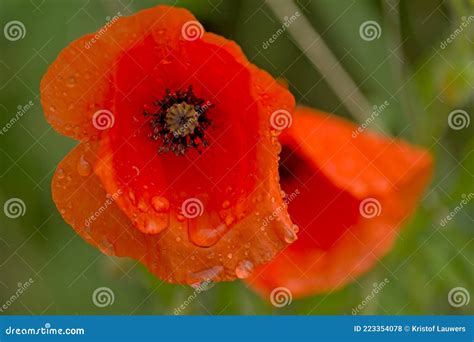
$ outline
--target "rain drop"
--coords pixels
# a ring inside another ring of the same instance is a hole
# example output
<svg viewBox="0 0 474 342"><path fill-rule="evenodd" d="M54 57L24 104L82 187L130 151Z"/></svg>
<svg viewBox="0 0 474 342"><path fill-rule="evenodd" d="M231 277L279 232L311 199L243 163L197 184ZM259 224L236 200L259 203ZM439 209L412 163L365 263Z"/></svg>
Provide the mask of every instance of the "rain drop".
<svg viewBox="0 0 474 342"><path fill-rule="evenodd" d="M248 278L251 274L253 270L253 264L252 262L248 260L243 260L245 261L241 261L237 266L235 270L236 275L239 279L243 279Z"/></svg>
<svg viewBox="0 0 474 342"><path fill-rule="evenodd" d="M68 78L67 81L67 86L70 88L74 87L76 83L76 78L72 76Z"/></svg>
<svg viewBox="0 0 474 342"><path fill-rule="evenodd" d="M56 171L56 175L58 179L64 179L65 177L65 171L63 169L59 169Z"/></svg>
<svg viewBox="0 0 474 342"><path fill-rule="evenodd" d="M156 196L151 199L152 206L155 211L160 213L161 212L165 212L169 211L170 205L168 199L167 199L164 197L158 196Z"/></svg>
<svg viewBox="0 0 474 342"><path fill-rule="evenodd" d="M84 177L88 176L91 174L92 168L90 164L87 160L85 160L84 156L81 156L78 162L77 166L77 170L80 175Z"/></svg>

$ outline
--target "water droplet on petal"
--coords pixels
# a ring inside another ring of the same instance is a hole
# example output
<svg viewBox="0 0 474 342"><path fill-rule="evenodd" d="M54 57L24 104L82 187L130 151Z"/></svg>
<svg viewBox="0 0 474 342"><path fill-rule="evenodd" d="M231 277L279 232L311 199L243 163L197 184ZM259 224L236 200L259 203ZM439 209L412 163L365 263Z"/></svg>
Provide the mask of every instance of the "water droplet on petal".
<svg viewBox="0 0 474 342"><path fill-rule="evenodd" d="M59 169L56 171L56 175L58 179L64 179L65 175L65 171L63 169Z"/></svg>
<svg viewBox="0 0 474 342"><path fill-rule="evenodd" d="M72 76L67 79L67 84L66 82L67 87L71 88L75 86L76 82L76 78L73 76Z"/></svg>
<svg viewBox="0 0 474 342"><path fill-rule="evenodd" d="M203 226L203 222L199 220L193 219L195 220L188 220L188 235L191 242L197 246L202 247L208 247L212 246L216 244L227 229L225 225L221 224L215 227Z"/></svg>
<svg viewBox="0 0 474 342"><path fill-rule="evenodd" d="M140 198L137 205L138 209L142 212L147 212L149 209L149 205L145 199L144 198Z"/></svg>
<svg viewBox="0 0 474 342"><path fill-rule="evenodd" d="M168 199L166 199L165 197L157 196L156 196L151 199L151 202L154 210L158 212L165 212L169 211L169 207L170 205Z"/></svg>
<svg viewBox="0 0 474 342"><path fill-rule="evenodd" d="M226 219L224 220L226 225L229 226L234 222L234 217L232 215L228 215L224 218Z"/></svg>
<svg viewBox="0 0 474 342"><path fill-rule="evenodd" d="M166 229L169 225L169 223L170 219L169 214L163 213L164 214L159 214L154 216L151 218L146 219L144 227L145 231L145 233L150 234L157 234Z"/></svg>
<svg viewBox="0 0 474 342"><path fill-rule="evenodd" d="M84 177L88 176L91 174L92 168L90 164L87 160L85 160L84 156L81 156L78 162L77 166L77 170L80 175Z"/></svg>
<svg viewBox="0 0 474 342"><path fill-rule="evenodd" d="M130 200L133 205L136 205L136 197L134 193L133 191L132 193L131 189L128 194Z"/></svg>
<svg viewBox="0 0 474 342"><path fill-rule="evenodd" d="M222 208L225 209L229 208L230 206L230 202L227 200L222 203Z"/></svg>
<svg viewBox="0 0 474 342"><path fill-rule="evenodd" d="M200 271L188 274L187 284L193 284L200 283L204 281L209 281L214 279L224 270L224 266L213 266L213 267Z"/></svg>
<svg viewBox="0 0 474 342"><path fill-rule="evenodd" d="M287 243L292 243L297 240L297 236L295 230L294 232L294 228L287 228L284 230L283 237L284 241Z"/></svg>
<svg viewBox="0 0 474 342"><path fill-rule="evenodd" d="M251 261L247 260L242 260L237 266L235 270L236 276L240 279L244 279L249 277L253 271L253 264Z"/></svg>

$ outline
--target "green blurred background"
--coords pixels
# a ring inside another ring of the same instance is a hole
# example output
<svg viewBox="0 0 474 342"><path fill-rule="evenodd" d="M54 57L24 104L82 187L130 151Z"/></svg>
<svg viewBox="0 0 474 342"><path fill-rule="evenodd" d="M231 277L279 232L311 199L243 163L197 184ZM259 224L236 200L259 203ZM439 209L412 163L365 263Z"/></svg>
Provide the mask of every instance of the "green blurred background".
<svg viewBox="0 0 474 342"><path fill-rule="evenodd" d="M416 214L400 235L394 249L370 272L339 291L298 300L283 308L274 307L240 282L220 283L193 299L182 314L348 314L371 293L374 283L389 279L388 285L367 304L360 314L473 314L474 299L459 308L449 305L448 292L455 287L462 287L474 296L474 200L462 208L444 228L440 220L461 203L463 196L474 192L474 122L458 131L448 126L448 114L454 110L464 110L471 119L474 112L474 19L443 49L441 44L474 14L474 1L434 0L400 1L304 0L295 3L334 54L337 62L346 69L370 104L379 105L387 100L390 104L370 127L427 147L436 157L435 177ZM1 0L0 5L0 24L2 28L12 20L22 21L26 30L25 38L14 41L6 40L4 34L0 36L0 127L6 125L16 113L18 106L33 101L33 107L0 137L0 205L12 198L21 198L26 206L25 215L15 219L0 214L0 308L17 290L17 284L33 279L34 283L1 314L172 314L193 292L193 288L167 284L155 278L133 260L105 256L78 237L62 219L51 199L50 185L52 174L57 164L76 143L72 140L58 134L45 122L39 99L39 82L47 67L68 43L84 34L96 31L118 12L127 15L162 2L146 0L95 1L83 0ZM298 101L354 120L340 99L295 42L295 38L286 32L266 49L261 45L282 26L270 7L286 5L289 0L278 0L269 5L262 1L206 0L168 2L192 11L208 31L212 31L238 42L251 61L279 78L285 79ZM102 286L112 289L115 296L114 304L101 309L93 304L92 292ZM362 40L358 28L368 20L376 21L381 27L380 37L371 41Z"/></svg>

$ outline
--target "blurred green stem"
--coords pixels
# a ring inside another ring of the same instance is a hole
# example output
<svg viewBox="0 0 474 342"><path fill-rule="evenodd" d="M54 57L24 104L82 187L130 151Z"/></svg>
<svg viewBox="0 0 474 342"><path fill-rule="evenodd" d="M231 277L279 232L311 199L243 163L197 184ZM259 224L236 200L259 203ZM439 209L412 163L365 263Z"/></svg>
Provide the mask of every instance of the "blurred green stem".
<svg viewBox="0 0 474 342"><path fill-rule="evenodd" d="M299 19L286 28L301 50L318 70L329 85L355 119L361 123L365 121L369 116L372 110L370 103L360 91L358 87L333 54L324 41L293 1L270 0L266 3L278 19L283 23L285 17L292 15L297 12L300 13Z"/></svg>

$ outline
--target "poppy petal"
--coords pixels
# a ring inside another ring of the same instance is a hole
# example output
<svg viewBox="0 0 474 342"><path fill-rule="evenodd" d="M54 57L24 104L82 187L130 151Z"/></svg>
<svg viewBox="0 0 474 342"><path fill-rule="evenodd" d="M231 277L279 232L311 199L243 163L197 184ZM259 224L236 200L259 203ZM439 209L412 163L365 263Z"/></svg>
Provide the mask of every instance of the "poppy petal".
<svg viewBox="0 0 474 342"><path fill-rule="evenodd" d="M399 140L368 132L359 132L357 126L340 118L308 108L298 108L293 118L293 123L281 138L283 149L281 156L280 176L283 190L288 194L297 194L290 198L288 210L293 220L300 228L299 239L287 248L269 263L260 267L248 281L250 285L265 295L278 286L287 287L295 297L308 295L337 289L370 269L392 246L400 226L414 209L431 176L432 160L428 152Z"/></svg>
<svg viewBox="0 0 474 342"><path fill-rule="evenodd" d="M175 40L179 36L181 21L195 19L188 11L167 6L159 6L141 11L135 15L127 17L115 16L101 30L94 34L88 34L74 41L60 53L57 59L52 63L43 77L40 85L42 106L47 120L59 133L80 140L98 139L102 132L101 122L94 122L94 114L100 114L106 111L112 113L114 87L112 78L114 73L116 60L121 55L131 46L140 42L145 34L150 34L160 40L167 39ZM105 121L111 118L102 117ZM165 29L167 34L162 34Z"/></svg>
<svg viewBox="0 0 474 342"><path fill-rule="evenodd" d="M116 241L120 248L113 244L116 255L128 255L141 260L156 275L170 282L191 283L211 279L217 281L248 277L255 267L268 261L296 238L295 229L284 206L278 175L278 154L281 148L270 122L271 113L280 110L290 113L294 106L294 98L269 75L249 63L236 44L214 35L202 32L202 39L184 39L182 29L188 22L197 23L189 12L161 6L156 9L138 13L137 18L117 21L110 29L109 38L100 40L105 44L115 44L116 36L124 37L119 51L112 49L111 60L103 60L104 68L114 65L103 84L107 91L101 92L99 87L96 98L84 96L84 106L76 108L80 114L65 106L56 118L47 112L48 119L61 133L85 140L101 139L91 145L92 154L86 158L93 171L95 185L102 191L99 199L119 193L110 206L121 213L125 227L112 227L108 236L107 229L87 231L81 225L100 200L83 211L70 207L64 182L60 186L52 185L56 192L54 199L66 220L87 240L103 249L102 241ZM210 145L200 151L191 148L181 155L170 153L160 154L157 143L151 137L153 133L150 117L145 115L147 106L153 107L172 92L182 94L192 90L194 96L210 101L209 111L210 127L205 133ZM93 115L86 108L97 105L113 113L114 123L98 134L93 132ZM54 83L58 76L57 65L68 71L68 54L63 52L47 74ZM55 103L59 94L45 87L44 106ZM115 239L122 228L127 234L132 226L140 244L133 239ZM72 165L82 160L74 150L61 164ZM80 172L71 173L69 181L77 188L83 178ZM79 133L65 130L68 125L78 125L83 131ZM80 65L82 73L88 73L92 65ZM81 192L82 201L88 201L88 192ZM70 45L77 48L82 42ZM58 89L65 86L57 82ZM95 84L90 91L95 94Z"/></svg>

